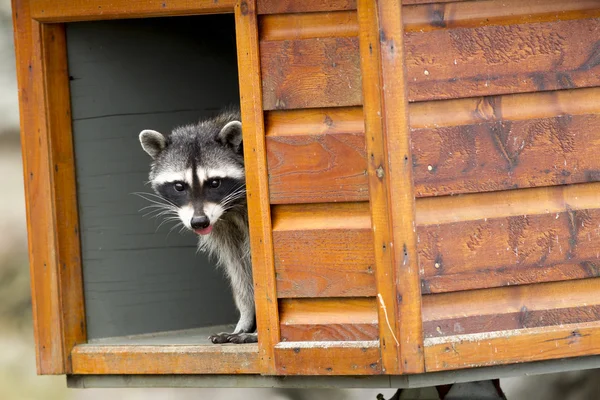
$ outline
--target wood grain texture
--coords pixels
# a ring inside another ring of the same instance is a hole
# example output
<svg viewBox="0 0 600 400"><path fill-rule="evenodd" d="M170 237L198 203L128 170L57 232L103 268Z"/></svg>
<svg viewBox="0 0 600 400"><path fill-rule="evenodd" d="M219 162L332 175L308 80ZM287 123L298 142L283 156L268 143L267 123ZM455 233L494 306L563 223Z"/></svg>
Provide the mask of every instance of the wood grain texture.
<svg viewBox="0 0 600 400"><path fill-rule="evenodd" d="M51 196L50 152L45 117L41 38L41 26L30 19L29 2L13 0L12 4L19 92L21 136L28 235L28 247L31 279L32 309L36 347L36 364L38 374L60 374L66 371L60 324L61 318L56 260L53 256L55 247L55 238L51 231L53 214Z"/></svg>
<svg viewBox="0 0 600 400"><path fill-rule="evenodd" d="M362 109L358 107L349 108L312 109L268 112L265 117L265 128L267 136L267 153L271 202L275 204L316 202L321 201L359 201L368 199L366 168L359 160L364 159L366 155Z"/></svg>
<svg viewBox="0 0 600 400"><path fill-rule="evenodd" d="M372 253L373 244L367 203L342 203L334 205L321 204L314 205L278 206L272 208L273 228L273 240L277 286L277 294L279 298L375 296L376 292L374 272L375 261Z"/></svg>
<svg viewBox="0 0 600 400"><path fill-rule="evenodd" d="M600 122L600 88L585 88L581 89L414 103L409 106L415 187L415 195L419 197L587 182L596 181L600 169L589 143L597 142ZM368 200L368 175L360 174L370 166L364 153L368 153L364 139L364 115L360 107L274 111L267 113L266 122L271 199L272 203L293 203ZM330 190L332 181L340 182L339 191Z"/></svg>
<svg viewBox="0 0 600 400"><path fill-rule="evenodd" d="M221 13L233 13L235 0L204 0L191 2L187 0L135 0L131 1L97 0L78 0L62 4L51 0L30 0L31 6L31 16L36 20L47 23L118 19L127 18L142 18Z"/></svg>
<svg viewBox="0 0 600 400"><path fill-rule="evenodd" d="M405 31L409 32L472 27L495 25L507 25L544 22L558 20L593 18L600 16L600 7L596 0L580 0L567 2L560 0L535 0L524 2L517 0L481 0L479 1L457 2L436 2L437 4L412 6L408 6L403 9L403 18ZM417 4L419 1L403 1L403 5Z"/></svg>
<svg viewBox="0 0 600 400"><path fill-rule="evenodd" d="M62 374L71 372L70 352L74 345L85 341L86 335L82 289L77 209L76 205L74 167L72 153L69 94L64 29L62 25L44 26L30 19L30 3L25 1L14 1L12 5L17 53L17 69L21 118L21 139L23 156L27 220L29 240L29 251L37 372L41 374Z"/></svg>
<svg viewBox="0 0 600 400"><path fill-rule="evenodd" d="M453 215L453 207L446 207L443 212L458 220L463 214L468 220L458 222L440 221L436 224L418 226L417 231L419 242L419 262L422 279L422 289L424 293L432 293L559 280L567 280L598 276L600 235L596 221L600 216L600 209L585 207L595 203L594 208L598 203L597 184L572 188L559 187L533 193L521 192L521 200L514 195L509 198L497 195L484 198L492 202L487 204L481 195L477 196L483 208L491 209L494 203L512 204L516 207L498 207L496 214L470 215L468 209L474 207L473 198L465 200L461 205L462 210ZM499 212L511 213L502 217Z"/></svg>
<svg viewBox="0 0 600 400"><path fill-rule="evenodd" d="M358 25L356 12L352 11L342 11L340 12L308 13L294 14L276 14L259 17L259 26L260 40L292 40L316 38L337 37L350 37L358 35Z"/></svg>
<svg viewBox="0 0 600 400"><path fill-rule="evenodd" d="M288 135L267 138L267 154L271 202L275 204L317 202L324 200L340 202L357 201L365 200L368 196L366 183L367 179L365 164L359 161L366 158L364 135L360 133L352 132L348 133L322 134L311 136L294 136Z"/></svg>
<svg viewBox="0 0 600 400"><path fill-rule="evenodd" d="M261 41L260 48L263 79L263 105L265 110L326 107L361 105L361 80L359 62L358 39L348 37L339 37L337 38L320 38L300 40L268 41Z"/></svg>
<svg viewBox="0 0 600 400"><path fill-rule="evenodd" d="M429 372L515 363L600 354L600 322L579 323L552 327L533 328L482 334L459 335L442 338L431 338L425 340L425 355L426 371Z"/></svg>
<svg viewBox="0 0 600 400"><path fill-rule="evenodd" d="M375 2L359 0L358 5L358 13L360 29L359 37L361 60L361 71L364 78L363 90L365 133L368 157L367 165L372 232L373 252L376 262L377 301L380 303L378 307L379 333L382 363L382 371L389 374L397 374L400 370L399 344L395 331L395 323L389 322L398 320L398 312L396 298L396 287L397 275L393 242L392 224L390 210L392 205L389 201L388 179L384 179L388 156L384 126L384 115L381 80L381 51L379 38L380 34L378 11Z"/></svg>
<svg viewBox="0 0 600 400"><path fill-rule="evenodd" d="M284 342L276 345L275 354L277 365L277 373L281 375L321 375L325 376L336 375L376 375L381 374L381 363L379 345L377 341L330 342Z"/></svg>
<svg viewBox="0 0 600 400"><path fill-rule="evenodd" d="M71 369L70 353L75 345L83 343L87 340L83 288L79 226L74 154L71 124L71 110L67 61L66 41L64 25L41 25L42 55L43 59L47 126L50 150L50 172L52 183L51 200L54 214L52 230L55 237L55 246L54 253L57 272L59 279L58 295L60 300L61 328L63 355L65 362L65 372L69 373Z"/></svg>
<svg viewBox="0 0 600 400"><path fill-rule="evenodd" d="M418 373L424 371L423 345L422 341L421 298L418 263L417 240L415 229L415 202L409 127L407 85L403 41L402 7L399 1L388 0L378 2L379 49L381 64L380 77L381 81L381 110L385 148L387 155L385 162L377 167L376 175L380 179L385 179L388 190L388 214L391 219L392 238L393 264L396 285L395 298L398 317L395 322L395 330L400 352L399 369L401 373Z"/></svg>
<svg viewBox="0 0 600 400"><path fill-rule="evenodd" d="M481 26L467 29L463 28L409 32L405 34L407 76L410 102L539 91L592 87L600 84L599 64L596 59L598 50L594 32L599 29L599 19L592 18L595 12L581 11L579 7L588 10L592 5L584 3L573 6L554 5L558 7L573 8L574 17L585 15L588 19L572 20L559 20L561 13L540 14L547 22ZM264 82L264 109L286 109L361 105L362 101L357 39L352 37L294 40L261 41L262 65L266 78ZM300 32L317 32L328 25L319 26L307 19ZM354 29L350 20L344 28L334 28L346 35ZM465 21L475 24L467 9L463 13ZM300 35L299 29L290 29L289 35ZM466 8L479 2L458 3ZM531 15L523 8L523 15Z"/></svg>
<svg viewBox="0 0 600 400"><path fill-rule="evenodd" d="M477 122L466 125L416 129L412 129L413 161L415 177L415 190L418 197L433 196L473 192L494 191L524 187L547 186L595 181L599 180L600 163L593 155L593 144L600 140L600 93L597 89L593 89L595 96L589 96L588 114L581 115L583 110L577 111L579 115L565 114L544 118L534 118L526 120L513 120L502 114L502 97L485 99L483 107L495 108L494 114L503 117L487 122ZM540 101L552 101L551 96L527 96ZM539 103L532 104L524 103L522 108L535 109ZM589 110L595 106L596 110Z"/></svg>
<svg viewBox="0 0 600 400"><path fill-rule="evenodd" d="M258 14L274 14L297 13L322 12L344 10L351 10L356 9L356 0L330 0L326 1L322 0L307 0L303 1L287 0L258 0L257 6Z"/></svg>
<svg viewBox="0 0 600 400"><path fill-rule="evenodd" d="M260 59L259 55L258 28L255 0L249 0L242 3L236 3L235 10L236 33L238 56L238 67L240 86L240 105L243 127L244 154L246 171L246 185L248 205L256 314L259 343L260 373L271 374L275 372L275 360L273 356L273 346L280 341L271 223L262 100Z"/></svg>
<svg viewBox="0 0 600 400"><path fill-rule="evenodd" d="M377 340L379 336L378 331L377 306L375 298L322 298L318 299L281 299L279 305L280 313L281 335L282 341L346 341Z"/></svg>
<svg viewBox="0 0 600 400"><path fill-rule="evenodd" d="M600 279L595 278L568 282L556 282L531 285L518 286L430 295L423 297L423 315L424 333L426 338L509 330L576 323L591 322L600 320L600 298L596 295L600 289Z"/></svg>
<svg viewBox="0 0 600 400"><path fill-rule="evenodd" d="M146 374L151 375L166 374L256 374L260 372L260 363L257 345L253 344L245 345L207 345L203 346L185 345L80 345L75 347L72 353L73 365L72 373L83 375L89 374L100 375L133 375Z"/></svg>
<svg viewBox="0 0 600 400"><path fill-rule="evenodd" d="M405 37L406 44L405 49L410 101L420 101L551 90L598 86L600 81L597 34L600 24L600 19L576 20L502 26L486 26L470 29L449 29L426 32L408 32Z"/></svg>

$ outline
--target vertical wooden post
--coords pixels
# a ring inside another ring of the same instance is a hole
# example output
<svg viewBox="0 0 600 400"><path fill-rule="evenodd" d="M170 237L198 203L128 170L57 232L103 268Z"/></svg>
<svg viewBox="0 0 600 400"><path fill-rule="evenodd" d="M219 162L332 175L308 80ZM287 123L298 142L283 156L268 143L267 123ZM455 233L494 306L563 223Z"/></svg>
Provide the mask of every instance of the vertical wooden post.
<svg viewBox="0 0 600 400"><path fill-rule="evenodd" d="M71 372L71 351L76 344L85 342L86 338L75 178L71 129L70 106L65 33L63 25L47 25L31 20L28 1L16 1L12 3L17 55L17 72L19 83L19 98L21 113L21 134L25 183L27 220L29 236L29 253L32 293L32 302L38 374L62 374Z"/></svg>
<svg viewBox="0 0 600 400"><path fill-rule="evenodd" d="M241 108L249 217L251 241L253 272L261 369L262 374L275 374L274 345L280 341L279 323L274 264L266 155L259 48L256 0L242 0L235 5L235 13Z"/></svg>
<svg viewBox="0 0 600 400"><path fill-rule="evenodd" d="M367 153L370 205L374 246L379 330L380 344L382 360L382 372L389 374L400 374L399 351L400 347L396 332L396 323L398 316L396 298L396 271L394 267L394 252L391 225L387 170L387 149L383 127L384 120L381 91L381 68L379 44L379 24L376 3L371 1L359 1L357 5L359 25L359 41L363 90L363 107Z"/></svg>
<svg viewBox="0 0 600 400"><path fill-rule="evenodd" d="M363 98L368 156L370 199L375 249L381 349L383 366L387 374L424 372L421 309L421 297L418 270L415 225L415 204L412 176L412 162L408 124L408 106L405 80L401 5L399 1L383 0L376 2L368 0L358 0L359 34L363 83Z"/></svg>

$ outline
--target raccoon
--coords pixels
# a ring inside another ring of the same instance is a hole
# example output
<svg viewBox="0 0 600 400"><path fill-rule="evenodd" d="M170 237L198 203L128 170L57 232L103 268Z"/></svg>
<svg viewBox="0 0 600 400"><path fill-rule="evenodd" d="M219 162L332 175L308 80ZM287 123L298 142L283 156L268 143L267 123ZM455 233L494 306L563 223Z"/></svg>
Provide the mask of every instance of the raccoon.
<svg viewBox="0 0 600 400"><path fill-rule="evenodd" d="M186 228L198 235L198 247L216 258L219 266L223 267L231 285L235 303L241 316L233 333L218 333L209 337L212 343L248 343L257 341L253 284L250 251L242 135L239 109L229 109L199 123L178 127L168 137L154 130L144 130L138 135L142 148L152 159L149 181L160 202L164 204L164 212L176 216Z"/></svg>

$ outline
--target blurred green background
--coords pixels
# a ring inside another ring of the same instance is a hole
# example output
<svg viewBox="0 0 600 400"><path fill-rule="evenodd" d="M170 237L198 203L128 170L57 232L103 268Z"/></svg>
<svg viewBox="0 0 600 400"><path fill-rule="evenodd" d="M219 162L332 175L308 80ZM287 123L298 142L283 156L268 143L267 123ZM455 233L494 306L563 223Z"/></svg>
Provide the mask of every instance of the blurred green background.
<svg viewBox="0 0 600 400"><path fill-rule="evenodd" d="M19 137L19 122L10 1L0 0L0 172L0 265L0 400L11 400L42 399L46 400L73 399L81 400L110 398L114 400L191 399L309 399L313 400L362 399L375 399L378 393L383 393L388 399L395 390L304 390L300 391L267 389L97 389L67 390L64 376L36 376L35 357L30 305L30 294L22 171ZM577 400L600 399L600 372L596 370L534 377L525 377L502 380L502 386L509 399L544 400L572 399Z"/></svg>

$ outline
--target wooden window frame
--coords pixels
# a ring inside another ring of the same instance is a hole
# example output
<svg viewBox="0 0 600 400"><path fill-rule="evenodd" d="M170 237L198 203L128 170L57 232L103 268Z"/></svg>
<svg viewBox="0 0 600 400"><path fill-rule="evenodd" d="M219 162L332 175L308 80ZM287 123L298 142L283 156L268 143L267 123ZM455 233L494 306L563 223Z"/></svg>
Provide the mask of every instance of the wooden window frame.
<svg viewBox="0 0 600 400"><path fill-rule="evenodd" d="M71 111L65 30L65 22L228 13L235 13L239 41L251 36L252 30L256 33L256 15L249 12L246 2L237 5L235 0L169 1L112 1L102 0L62 3L49 0L12 0L13 17L17 55L21 134L25 186L36 360L38 374L257 374L261 371L259 349L269 352L273 347L269 341L267 321L259 321L262 339L260 345L234 346L226 350L219 346L186 346L183 352L181 346L107 346L87 344L76 184L71 121ZM262 114L260 98L253 100L249 91L260 87L241 87L243 115L246 119L258 117L259 113L250 111L258 106ZM264 190L266 186L266 171L263 175L252 177L248 190ZM256 268L266 285L268 263L261 263L266 267ZM256 63L258 59L241 53L240 62ZM270 224L257 227L262 232L270 235ZM275 311L259 310L259 315L278 315ZM252 256L260 255L261 250L268 253L268 242ZM258 127L255 137L265 136ZM257 307L268 306L258 302ZM256 200L262 198L257 192Z"/></svg>
<svg viewBox="0 0 600 400"><path fill-rule="evenodd" d="M281 341L274 266L264 127L264 117L256 0L132 0L79 0L64 4L50 0L12 0L17 56L17 64L34 326L38 374L203 374L344 375L411 374L479 366L599 354L600 321L521 330L515 335L463 335L423 341L420 291L414 228L415 216L414 186L411 178L407 96L404 78L402 51L402 15L400 2L359 0L357 9L362 75L368 77L363 88L363 108L371 161L368 167L372 224L376 226L375 243L378 302L379 340L327 346L309 345L300 347ZM65 30L65 22L211 14L235 13L242 116L247 167L247 185L259 338L259 345L227 346L162 345L158 346L87 344L78 213ZM421 21L414 14L406 26L415 30ZM461 357L458 353L478 355L474 357ZM385 110L402 110L393 115ZM408 4L427 2L416 0Z"/></svg>

